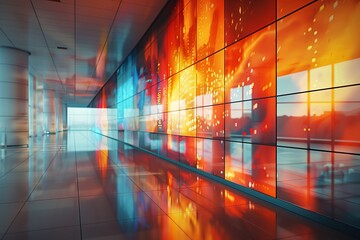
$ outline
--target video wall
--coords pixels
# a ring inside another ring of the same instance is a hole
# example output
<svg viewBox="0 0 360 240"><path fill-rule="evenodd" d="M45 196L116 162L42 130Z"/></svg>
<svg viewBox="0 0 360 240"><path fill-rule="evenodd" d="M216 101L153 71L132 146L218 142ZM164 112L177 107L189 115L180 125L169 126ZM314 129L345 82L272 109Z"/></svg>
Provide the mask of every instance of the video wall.
<svg viewBox="0 0 360 240"><path fill-rule="evenodd" d="M360 27L360 1L353 0L293 1L282 0L254 1L179 0L169 2L142 39L91 103L90 107L117 108L117 122L120 140L188 165L232 182L354 226L360 228L360 101Z"/></svg>

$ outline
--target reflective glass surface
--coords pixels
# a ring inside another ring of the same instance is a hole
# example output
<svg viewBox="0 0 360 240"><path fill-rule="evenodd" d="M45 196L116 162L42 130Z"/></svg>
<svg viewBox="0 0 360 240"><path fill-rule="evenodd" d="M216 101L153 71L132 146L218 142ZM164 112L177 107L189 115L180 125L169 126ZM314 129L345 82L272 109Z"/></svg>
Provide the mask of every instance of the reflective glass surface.
<svg viewBox="0 0 360 240"><path fill-rule="evenodd" d="M247 239L319 238L334 239L351 239L351 237L306 219L230 188L125 144L89 131L71 131L32 139L28 148L1 149L0 156L0 236L4 239L215 239L233 239L242 236ZM224 148L222 141L206 140L200 141L195 138L186 138L179 141L182 161L194 161L195 154L201 157L196 160L197 167L221 176L222 167L220 157ZM346 210L341 202L350 201L345 195L356 181L354 173L350 173L350 167L338 168L334 180L346 182L346 188L334 188L340 208L336 208L335 218L345 217L350 220L353 215L343 215ZM311 173L312 193L324 195L324 203L332 197L328 164L320 162L314 154L314 164L319 167L318 179L315 173ZM296 181L296 176L303 173L295 166L296 174L285 175L290 169L285 159L281 155L282 167L280 173L281 187L287 184L301 186L308 183ZM302 187L292 187L293 191L280 191L283 196L298 200L307 207L317 205ZM352 160L344 156L335 156L345 166ZM260 174L258 169L249 169L249 164L245 163L246 172L252 172L253 176ZM194 143L201 144L204 150L200 152L191 147ZM168 146L177 141L169 138ZM174 150L174 146L169 146L168 151ZM325 212L328 205L324 204L323 209ZM152 147L144 142L144 147ZM303 164L300 158L297 164ZM150 137L143 134L143 138ZM296 154L301 158L302 154Z"/></svg>

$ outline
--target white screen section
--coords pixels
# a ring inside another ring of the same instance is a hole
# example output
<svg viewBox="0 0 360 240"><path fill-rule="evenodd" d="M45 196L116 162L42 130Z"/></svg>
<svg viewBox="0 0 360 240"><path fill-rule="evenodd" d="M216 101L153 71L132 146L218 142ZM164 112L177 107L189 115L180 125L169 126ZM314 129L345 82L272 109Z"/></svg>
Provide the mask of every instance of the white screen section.
<svg viewBox="0 0 360 240"><path fill-rule="evenodd" d="M101 108L72 108L67 108L67 113L68 131L93 131L111 137L117 137L117 109ZM91 141L86 140L84 141L79 141L75 144L68 144L68 151L74 151L76 146L76 151L93 151L101 149L104 150L108 150L116 148L117 144L113 146L106 144L100 146L96 145ZM91 139L85 137L88 132L84 132L82 133L78 133L84 135L85 139ZM99 135L100 139L102 137ZM67 141L69 143L72 141Z"/></svg>
<svg viewBox="0 0 360 240"><path fill-rule="evenodd" d="M98 132L117 130L117 126L116 122L117 118L117 109L103 108L68 108L68 130L90 130Z"/></svg>

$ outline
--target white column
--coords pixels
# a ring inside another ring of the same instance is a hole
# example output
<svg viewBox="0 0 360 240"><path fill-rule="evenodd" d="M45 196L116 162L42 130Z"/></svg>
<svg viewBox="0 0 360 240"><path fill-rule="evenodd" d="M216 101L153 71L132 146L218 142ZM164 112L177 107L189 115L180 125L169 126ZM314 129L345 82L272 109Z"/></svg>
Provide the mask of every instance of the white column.
<svg viewBox="0 0 360 240"><path fill-rule="evenodd" d="M30 137L34 137L37 135L36 124L36 81L35 77L31 74L29 74L29 84L28 86L29 92L29 135Z"/></svg>
<svg viewBox="0 0 360 240"><path fill-rule="evenodd" d="M44 89L43 95L44 99L43 113L44 125L44 133L47 134L52 134L56 133L56 110L55 101L56 103L55 96L55 90L49 89Z"/></svg>
<svg viewBox="0 0 360 240"><path fill-rule="evenodd" d="M56 97L56 106L55 104L56 110L56 131L58 132L63 131L63 109L62 104L63 106L62 96L61 94L57 94Z"/></svg>
<svg viewBox="0 0 360 240"><path fill-rule="evenodd" d="M62 107L63 108L62 113L63 129L64 131L67 130L67 104L63 104Z"/></svg>
<svg viewBox="0 0 360 240"><path fill-rule="evenodd" d="M35 104L36 110L36 134L37 136L41 136L43 134L44 130L44 123L43 104L43 94L42 83L38 81L37 80L36 89L36 93L35 91L36 99L36 106Z"/></svg>
<svg viewBox="0 0 360 240"><path fill-rule="evenodd" d="M0 47L0 146L9 145L7 146L27 145L29 140L28 106L28 64L29 52L14 48L6 47Z"/></svg>

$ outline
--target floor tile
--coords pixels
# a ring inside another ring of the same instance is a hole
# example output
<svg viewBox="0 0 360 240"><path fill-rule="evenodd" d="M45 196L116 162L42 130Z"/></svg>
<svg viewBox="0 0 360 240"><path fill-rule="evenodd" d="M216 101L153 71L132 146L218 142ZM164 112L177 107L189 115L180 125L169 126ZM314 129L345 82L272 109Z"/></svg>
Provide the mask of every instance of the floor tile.
<svg viewBox="0 0 360 240"><path fill-rule="evenodd" d="M70 198L66 199L46 200L28 202L25 204L21 211L18 215L10 228L9 232L17 232L26 231L37 230L60 227L73 226L79 224L78 200L75 198Z"/></svg>
<svg viewBox="0 0 360 240"><path fill-rule="evenodd" d="M58 183L50 183L48 184L43 182L43 183L38 185L34 190L30 196L29 200L31 201L36 200L55 199L60 198L68 198L77 197L78 195L77 188L77 184L75 180L71 181L66 181Z"/></svg>
<svg viewBox="0 0 360 240"><path fill-rule="evenodd" d="M15 184L21 184L32 185L36 185L42 176L43 175L42 173L26 172L13 172L12 170L12 172L8 174L2 178L0 178L0 186L4 185Z"/></svg>
<svg viewBox="0 0 360 240"><path fill-rule="evenodd" d="M30 156L27 160L23 162L15 168L12 172L39 172L44 173L48 167L56 153L57 152L47 153L39 151L31 155Z"/></svg>
<svg viewBox="0 0 360 240"><path fill-rule="evenodd" d="M248 222L229 213L225 212L225 208L220 208L215 212L210 212L206 210L190 210L179 213L172 213L168 215L191 239L262 239L274 239L274 237Z"/></svg>
<svg viewBox="0 0 360 240"><path fill-rule="evenodd" d="M23 202L27 200L34 187L33 186L29 186L16 184L10 184L7 186L0 186L0 203L8 203Z"/></svg>
<svg viewBox="0 0 360 240"><path fill-rule="evenodd" d="M198 205L208 209L220 207L217 205L221 205L222 204L217 204L213 201L210 199L208 199L197 193L187 188L182 188L179 190L181 194L182 194Z"/></svg>
<svg viewBox="0 0 360 240"><path fill-rule="evenodd" d="M254 229L273 237L274 238L278 236L276 231L277 227L277 213L274 209L268 208L256 203L248 202L250 203L246 205L232 206L228 206L224 208L224 217L236 219L237 221L241 221L248 226L250 226ZM216 209L213 210L216 211Z"/></svg>
<svg viewBox="0 0 360 240"><path fill-rule="evenodd" d="M74 227L60 228L49 229L36 231L32 231L15 233L10 233L5 236L4 240L50 240L48 239L55 240L80 240L81 238L80 229L79 225Z"/></svg>
<svg viewBox="0 0 360 240"><path fill-rule="evenodd" d="M145 192L155 203L158 206L167 214L172 213L178 213L186 211L194 211L198 210L202 208L198 203L182 194L182 193L174 189L170 189L166 190L150 191Z"/></svg>
<svg viewBox="0 0 360 240"><path fill-rule="evenodd" d="M211 186L215 184L219 184L204 177L198 174L196 174L186 170L180 170L181 182L180 186L184 188L200 187L207 186Z"/></svg>
<svg viewBox="0 0 360 240"><path fill-rule="evenodd" d="M89 240L96 239L100 240L117 239L166 239L183 240L190 239L175 223L166 216L156 216L153 218L141 218L129 221L121 221L117 222L115 221L96 224L83 225L83 239Z"/></svg>
<svg viewBox="0 0 360 240"><path fill-rule="evenodd" d="M122 221L136 218L140 218L151 217L164 214L164 212L143 192L135 192L133 193L98 196L84 197L80 198L80 204L81 220L83 224L101 222L115 220Z"/></svg>
<svg viewBox="0 0 360 240"><path fill-rule="evenodd" d="M20 164L26 160L27 159L23 159L16 157L12 157L11 155L11 158L7 158L3 159L0 158L0 178L5 176Z"/></svg>
<svg viewBox="0 0 360 240"><path fill-rule="evenodd" d="M116 220L116 210L113 205L113 203L114 199L112 199L104 195L100 196L80 197L80 206L81 220L82 224L95 223L107 221Z"/></svg>
<svg viewBox="0 0 360 240"><path fill-rule="evenodd" d="M20 210L22 205L22 203L10 203L8 204L0 204L0 214L1 212L0 221L0 236L1 234L1 233L5 233L11 223Z"/></svg>
<svg viewBox="0 0 360 240"><path fill-rule="evenodd" d="M134 171L128 174L129 177L141 190L146 191L161 190L166 189L169 187L169 183L166 174L159 172L155 172L145 171L140 168L136 171Z"/></svg>
<svg viewBox="0 0 360 240"><path fill-rule="evenodd" d="M90 166L82 164L78 164L77 167L77 171L79 179L80 178L93 178L97 179L99 177L98 174L99 172L92 166Z"/></svg>
<svg viewBox="0 0 360 240"><path fill-rule="evenodd" d="M68 171L63 169L59 169L57 170L49 170L45 173L40 181L41 184L41 182L50 183L58 183L72 181L72 182L76 181L76 174L75 170ZM62 177L59 177L60 176Z"/></svg>
<svg viewBox="0 0 360 240"><path fill-rule="evenodd" d="M216 185L211 185L213 186L208 186L192 187L188 188L190 189L204 198L213 203L216 207L220 207L240 205L247 205L250 201L254 202L258 202L259 201L254 198L244 194L242 194L235 190L228 187Z"/></svg>
<svg viewBox="0 0 360 240"><path fill-rule="evenodd" d="M81 177L83 178L79 178L78 187L79 185L79 193L80 197L90 196L99 195L104 195L105 193L104 188L100 181L97 179L91 178L87 178Z"/></svg>

